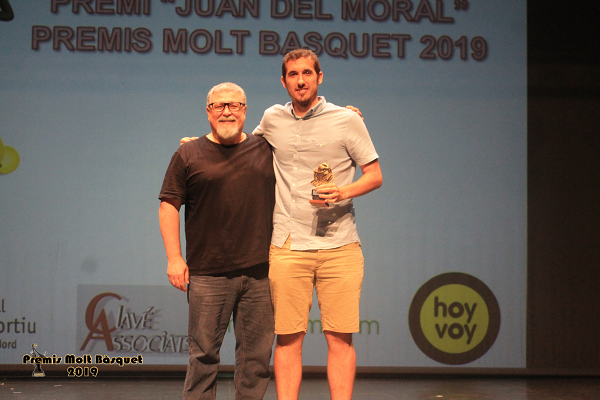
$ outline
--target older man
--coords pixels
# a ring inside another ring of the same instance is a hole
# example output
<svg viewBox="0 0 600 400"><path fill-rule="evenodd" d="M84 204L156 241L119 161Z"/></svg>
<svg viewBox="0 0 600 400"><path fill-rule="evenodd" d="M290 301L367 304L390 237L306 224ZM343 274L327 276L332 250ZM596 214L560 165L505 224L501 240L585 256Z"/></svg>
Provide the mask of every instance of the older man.
<svg viewBox="0 0 600 400"><path fill-rule="evenodd" d="M212 131L205 136L181 146L171 159L160 194L159 220L168 260L168 277L172 285L185 292L188 284L189 308L189 362L184 387L183 399L216 399L216 378L220 360L219 351L232 314L236 341L235 368L236 399L263 399L271 374L269 367L274 336L273 313L269 289L268 270L269 244L271 239L275 181L271 148L263 138L243 133L246 110L246 96L241 87L231 83L223 83L212 88L208 94L206 111ZM182 257L179 233L179 209L185 203L186 262Z"/></svg>
<svg viewBox="0 0 600 400"><path fill-rule="evenodd" d="M328 344L327 370L332 400L351 399L355 372L356 357L351 334L359 331L359 303L364 263L355 221L355 214L352 199L379 188L383 182L377 154L362 119L356 113L329 103L317 94L319 85L324 81L317 56L311 50L299 49L287 54L283 59L281 81L292 100L285 105L277 105L266 110L260 123L253 133L264 137L273 146L276 178L276 201L269 273L275 316L275 331L277 335L274 363L278 400L297 399L302 375L302 345L307 329L313 289L316 288L324 334ZM318 186L317 190L330 207L318 208L310 204L314 170L323 163L329 164L334 176L333 182ZM362 169L362 176L353 182L356 165Z"/></svg>

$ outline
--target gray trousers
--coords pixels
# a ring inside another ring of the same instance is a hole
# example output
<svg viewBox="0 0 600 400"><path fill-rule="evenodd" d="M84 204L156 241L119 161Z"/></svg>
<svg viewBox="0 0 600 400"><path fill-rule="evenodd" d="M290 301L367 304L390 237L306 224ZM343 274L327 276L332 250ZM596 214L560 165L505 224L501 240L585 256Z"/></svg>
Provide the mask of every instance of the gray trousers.
<svg viewBox="0 0 600 400"><path fill-rule="evenodd" d="M232 315L236 341L235 358L235 374L236 400L262 400L272 373L269 368L274 338L274 322L268 275L268 262L248 268L218 275L204 276L190 276L189 293L189 324L188 328L189 362L184 386L183 399L206 400L214 400L216 396L218 367L220 363L220 349Z"/></svg>

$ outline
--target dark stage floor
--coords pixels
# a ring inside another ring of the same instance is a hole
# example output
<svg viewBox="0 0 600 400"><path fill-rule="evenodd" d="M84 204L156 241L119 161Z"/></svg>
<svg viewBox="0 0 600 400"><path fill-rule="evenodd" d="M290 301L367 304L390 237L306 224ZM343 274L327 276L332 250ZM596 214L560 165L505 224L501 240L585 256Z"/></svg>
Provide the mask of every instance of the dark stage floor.
<svg viewBox="0 0 600 400"><path fill-rule="evenodd" d="M400 377L392 379L357 379L353 399L370 400L404 399L409 400L464 400L468 399L519 400L577 400L600 399L600 378L470 378L444 377L410 378ZM81 399L90 400L94 399L145 400L180 399L183 379L160 379L140 378L122 379L98 378L47 378L0 379L0 399L21 399L68 400ZM326 379L304 379L301 387L300 400L319 400L330 399ZM218 379L217 399L234 399L234 388L232 379ZM272 380L264 400L276 400L275 386Z"/></svg>

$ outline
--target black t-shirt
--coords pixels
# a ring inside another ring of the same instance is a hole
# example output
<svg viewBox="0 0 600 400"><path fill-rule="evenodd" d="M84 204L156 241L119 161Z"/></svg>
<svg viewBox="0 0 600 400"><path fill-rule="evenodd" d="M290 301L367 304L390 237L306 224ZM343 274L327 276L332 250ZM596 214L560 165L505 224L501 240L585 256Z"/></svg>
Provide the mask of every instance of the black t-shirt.
<svg viewBox="0 0 600 400"><path fill-rule="evenodd" d="M173 156L165 176L159 199L173 198L183 202L185 208L186 257L190 275L202 275L226 272L249 267L261 263L268 262L268 257L272 231L272 218L275 199L275 180L271 147L263 138L249 134L246 139L237 145L225 146L210 141L206 136L182 145Z"/></svg>

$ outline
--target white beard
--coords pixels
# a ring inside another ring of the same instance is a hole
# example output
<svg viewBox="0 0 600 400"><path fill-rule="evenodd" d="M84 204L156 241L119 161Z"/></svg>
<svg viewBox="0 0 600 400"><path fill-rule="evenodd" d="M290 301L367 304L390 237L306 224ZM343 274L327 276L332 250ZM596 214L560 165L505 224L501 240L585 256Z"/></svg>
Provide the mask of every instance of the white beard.
<svg viewBox="0 0 600 400"><path fill-rule="evenodd" d="M240 133L237 126L228 126L224 127L222 126L218 126L217 129L217 135L220 140L222 140L226 141L236 136Z"/></svg>

